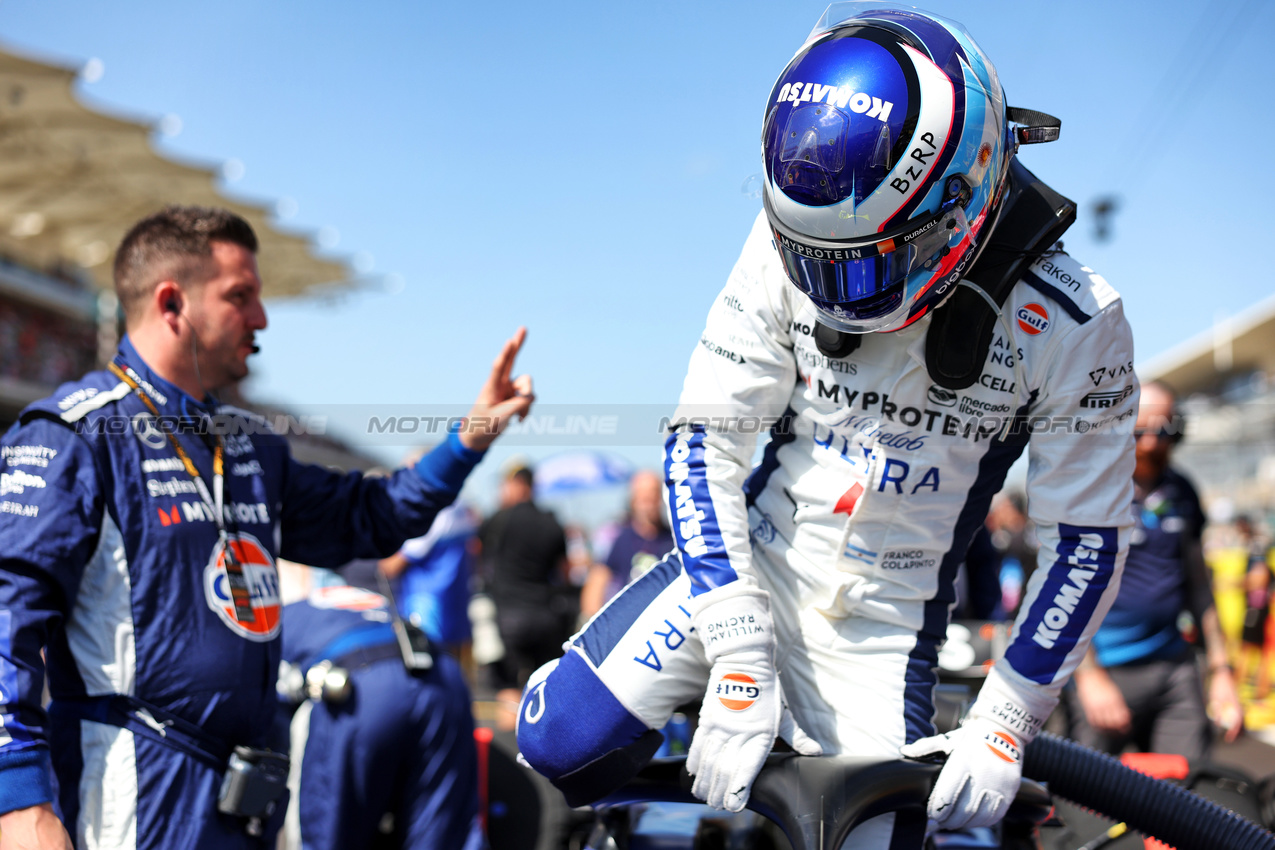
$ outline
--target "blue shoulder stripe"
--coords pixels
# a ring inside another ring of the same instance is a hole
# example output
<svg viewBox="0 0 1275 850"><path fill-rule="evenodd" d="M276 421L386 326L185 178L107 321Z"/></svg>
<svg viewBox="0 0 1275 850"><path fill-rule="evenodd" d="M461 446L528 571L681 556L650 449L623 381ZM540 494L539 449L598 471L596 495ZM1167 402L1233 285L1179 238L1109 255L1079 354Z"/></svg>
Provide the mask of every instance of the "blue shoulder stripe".
<svg viewBox="0 0 1275 850"><path fill-rule="evenodd" d="M1079 324L1086 324L1092 317L1084 312L1072 299L1061 290L1041 278L1029 270L1023 275L1023 281L1055 302L1074 320Z"/></svg>

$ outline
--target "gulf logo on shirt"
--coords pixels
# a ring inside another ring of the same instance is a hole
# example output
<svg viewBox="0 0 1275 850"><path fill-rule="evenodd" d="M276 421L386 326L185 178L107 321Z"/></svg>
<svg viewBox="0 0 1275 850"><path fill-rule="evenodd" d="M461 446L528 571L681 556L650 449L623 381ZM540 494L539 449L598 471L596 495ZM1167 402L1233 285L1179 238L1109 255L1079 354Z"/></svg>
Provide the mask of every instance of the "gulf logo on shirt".
<svg viewBox="0 0 1275 850"><path fill-rule="evenodd" d="M242 568L249 591L250 606L253 613L253 622L242 622L238 617L232 600L228 578L225 567L225 551L221 542L216 545L204 573L204 588L208 605L234 633L254 642L264 642L274 639L279 634L281 603L277 568L272 557L259 540L247 533L229 535L229 544Z"/></svg>
<svg viewBox="0 0 1275 850"><path fill-rule="evenodd" d="M716 688L719 700L723 706L732 711L742 711L751 707L761 694L761 689L753 678L743 673L728 673L723 675Z"/></svg>
<svg viewBox="0 0 1275 850"><path fill-rule="evenodd" d="M1021 760L1021 753L1017 741L1007 733L997 731L987 735L985 739L986 744L995 756L1009 763L1016 763Z"/></svg>
<svg viewBox="0 0 1275 850"><path fill-rule="evenodd" d="M1047 308L1037 303L1033 302L1021 306L1016 313L1017 323L1021 330L1030 335L1036 335L1048 330L1050 322Z"/></svg>

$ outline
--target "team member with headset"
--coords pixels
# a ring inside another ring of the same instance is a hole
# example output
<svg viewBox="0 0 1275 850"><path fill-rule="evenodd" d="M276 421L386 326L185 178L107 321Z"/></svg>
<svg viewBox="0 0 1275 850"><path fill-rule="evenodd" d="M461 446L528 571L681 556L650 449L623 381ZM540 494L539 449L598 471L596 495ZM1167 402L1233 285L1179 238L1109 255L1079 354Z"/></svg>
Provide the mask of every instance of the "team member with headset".
<svg viewBox="0 0 1275 850"><path fill-rule="evenodd" d="M994 66L960 24L910 9L878 4L835 4L779 76L762 112L763 206L693 353L665 453L665 487L677 551L619 594L574 638L563 658L536 673L524 694L518 733L523 757L578 803L595 799L628 779L662 742L659 730L683 701L703 699L687 763L696 796L717 807L740 810L777 735L801 753L947 757L928 804L930 821L948 829L996 823L1020 784L1022 751L1039 731L1114 596L1129 540L1133 458L1130 434L1137 384L1132 375L1097 372L1132 361L1132 339L1116 291L1054 245L1076 209L1016 161L1020 145L1056 139L1060 122L1042 113L1009 107ZM1009 466L1029 448L1028 496L1042 549L1004 660L994 667L960 729L934 737L932 693L958 566ZM855 848L920 848L926 823L888 814L862 824L849 840ZM761 462L751 469L760 423L771 430Z"/></svg>
<svg viewBox="0 0 1275 850"><path fill-rule="evenodd" d="M212 393L248 375L247 360L267 323L256 262L257 239L247 222L226 210L172 206L135 224L118 247L113 274L128 333L111 363L26 408L0 443L0 540L0 817L0 846L56 848L75 845L150 848L268 847L270 797L278 791L279 757L263 750L275 710L275 680L280 658L277 556L331 568L357 557L384 557L427 529L437 512L452 502L467 476L511 416L526 414L533 400L530 378L509 376L526 331L506 342L464 426L416 465L382 480L342 474L292 460L286 442L252 414L220 404ZM52 702L47 712L40 705L46 673Z"/></svg>

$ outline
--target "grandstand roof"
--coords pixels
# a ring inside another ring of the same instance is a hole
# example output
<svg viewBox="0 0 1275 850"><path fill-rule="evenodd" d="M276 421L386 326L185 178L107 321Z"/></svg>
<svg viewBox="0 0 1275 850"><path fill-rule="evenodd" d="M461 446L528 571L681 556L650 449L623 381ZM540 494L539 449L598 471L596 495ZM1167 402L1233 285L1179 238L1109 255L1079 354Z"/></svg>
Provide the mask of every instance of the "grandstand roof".
<svg viewBox="0 0 1275 850"><path fill-rule="evenodd" d="M261 242L259 265L267 298L296 295L313 285L347 283L351 274L344 263L314 257L308 235L283 232L270 223L270 209L264 205L227 198L217 191L217 167L179 162L158 155L150 144L153 122L112 116L80 104L72 89L78 70L25 58L0 48L0 251L42 268L69 261L85 269L99 288L111 286L110 261L114 249L131 223L169 203L215 205L231 209L251 222Z"/></svg>
<svg viewBox="0 0 1275 850"><path fill-rule="evenodd" d="M1214 394L1227 377L1257 370L1275 377L1275 295L1271 295L1235 316L1217 322L1210 328L1139 365L1136 369L1141 380L1157 379L1165 381L1184 397L1195 393Z"/></svg>

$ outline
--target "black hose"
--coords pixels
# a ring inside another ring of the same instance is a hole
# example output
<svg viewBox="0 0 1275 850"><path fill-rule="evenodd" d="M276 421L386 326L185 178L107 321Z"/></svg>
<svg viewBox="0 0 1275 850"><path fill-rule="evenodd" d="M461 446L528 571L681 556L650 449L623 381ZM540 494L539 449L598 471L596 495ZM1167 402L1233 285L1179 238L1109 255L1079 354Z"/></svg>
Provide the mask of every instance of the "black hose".
<svg viewBox="0 0 1275 850"><path fill-rule="evenodd" d="M1275 850L1275 835L1237 814L1182 787L1145 775L1123 765L1118 759L1048 733L1041 733L1025 750L1023 776L1047 783L1051 793L1103 815L1125 822L1129 827L1181 850Z"/></svg>

